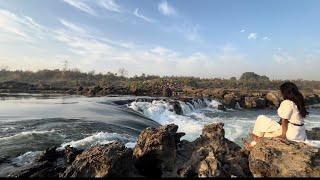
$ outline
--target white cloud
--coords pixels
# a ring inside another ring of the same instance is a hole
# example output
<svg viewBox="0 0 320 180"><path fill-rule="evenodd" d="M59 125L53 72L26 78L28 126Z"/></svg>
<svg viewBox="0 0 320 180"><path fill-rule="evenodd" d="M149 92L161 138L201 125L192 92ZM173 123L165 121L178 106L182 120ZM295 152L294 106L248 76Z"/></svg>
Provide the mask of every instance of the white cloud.
<svg viewBox="0 0 320 180"><path fill-rule="evenodd" d="M295 62L296 60L295 58L287 54L288 53L280 52L282 53L275 54L273 57L276 63L281 65L285 64L289 64Z"/></svg>
<svg viewBox="0 0 320 180"><path fill-rule="evenodd" d="M272 40L268 37L266 36L262 38L264 39L262 40Z"/></svg>
<svg viewBox="0 0 320 180"><path fill-rule="evenodd" d="M63 1L71 6L75 7L75 8L79 9L79 10L92 15L96 15L96 13L91 7L86 4L81 0L63 0Z"/></svg>
<svg viewBox="0 0 320 180"><path fill-rule="evenodd" d="M248 36L249 41L250 40L254 40L257 39L257 33L250 33Z"/></svg>
<svg viewBox="0 0 320 180"><path fill-rule="evenodd" d="M243 29L240 31L242 33L246 31L247 30Z"/></svg>
<svg viewBox="0 0 320 180"><path fill-rule="evenodd" d="M120 5L119 5L113 0L99 0L99 4L106 9L113 12L121 13L122 11Z"/></svg>
<svg viewBox="0 0 320 180"><path fill-rule="evenodd" d="M133 14L137 17L138 17L146 21L151 23L155 21L154 20L145 16L140 13L139 12L139 8L136 8Z"/></svg>
<svg viewBox="0 0 320 180"><path fill-rule="evenodd" d="M161 46L158 46L154 48L149 51L155 54L161 55L161 56L165 55L173 57L173 56L177 56L178 54L178 53L172 50L165 48Z"/></svg>
<svg viewBox="0 0 320 180"><path fill-rule="evenodd" d="M163 0L162 2L158 4L158 9L163 15L168 16L172 16L176 15L176 11L173 7L168 4L167 0Z"/></svg>

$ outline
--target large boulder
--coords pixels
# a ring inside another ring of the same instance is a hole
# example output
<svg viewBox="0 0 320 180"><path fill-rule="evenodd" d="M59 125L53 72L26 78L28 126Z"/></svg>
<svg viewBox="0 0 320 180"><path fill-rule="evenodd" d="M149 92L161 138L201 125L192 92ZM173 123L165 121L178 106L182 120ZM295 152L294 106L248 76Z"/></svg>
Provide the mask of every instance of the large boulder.
<svg viewBox="0 0 320 180"><path fill-rule="evenodd" d="M96 146L89 149L83 153L77 156L71 165L66 170L60 177L136 177L136 172L134 166L133 167L132 149L126 148L123 143L118 142L115 142L105 145Z"/></svg>
<svg viewBox="0 0 320 180"><path fill-rule="evenodd" d="M259 141L255 147L251 150L249 160L250 165L250 169L254 177L320 177L320 152L318 148L312 147L307 145L303 143L299 143L286 140L278 139L264 139Z"/></svg>
<svg viewBox="0 0 320 180"><path fill-rule="evenodd" d="M223 128L224 124L222 123L218 123L214 124L211 124L204 127L201 137L196 140L192 148L192 152L190 156L187 160L183 159L184 163L181 163L182 165L179 170L179 176L184 177L250 177L251 175L249 168L248 156L245 151L241 149L241 147L225 138L225 133Z"/></svg>
<svg viewBox="0 0 320 180"><path fill-rule="evenodd" d="M134 150L133 154L136 160L136 166L140 174L147 177L175 177L177 172L176 167L177 145L180 141L180 139L185 133L177 133L178 125L171 124L166 126L162 126L158 128L148 128L143 131L140 135Z"/></svg>

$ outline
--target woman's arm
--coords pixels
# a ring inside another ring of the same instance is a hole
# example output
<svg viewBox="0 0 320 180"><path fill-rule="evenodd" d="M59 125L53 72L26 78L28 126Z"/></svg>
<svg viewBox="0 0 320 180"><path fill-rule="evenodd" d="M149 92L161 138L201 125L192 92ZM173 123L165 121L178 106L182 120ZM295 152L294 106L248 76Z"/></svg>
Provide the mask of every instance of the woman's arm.
<svg viewBox="0 0 320 180"><path fill-rule="evenodd" d="M280 137L284 139L286 139L286 133L288 129L288 125L289 121L286 119L282 119L281 121L282 135Z"/></svg>

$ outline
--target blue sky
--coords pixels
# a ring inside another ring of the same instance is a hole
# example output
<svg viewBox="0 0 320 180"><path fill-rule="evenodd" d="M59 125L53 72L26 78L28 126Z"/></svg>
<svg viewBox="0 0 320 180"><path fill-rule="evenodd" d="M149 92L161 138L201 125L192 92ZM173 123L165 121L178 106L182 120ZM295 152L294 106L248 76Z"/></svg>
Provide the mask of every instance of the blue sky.
<svg viewBox="0 0 320 180"><path fill-rule="evenodd" d="M83 71L108 72L117 72L119 68L127 69L130 76L141 73L160 75L180 75L204 77L218 77L229 78L233 76L239 77L243 72L252 71L268 76L273 79L297 79L320 80L318 69L320 65L320 0L301 1L295 0L218 0L85 0L0 0L0 66L12 69L33 70L62 68L64 60L68 60L70 69L79 69Z"/></svg>

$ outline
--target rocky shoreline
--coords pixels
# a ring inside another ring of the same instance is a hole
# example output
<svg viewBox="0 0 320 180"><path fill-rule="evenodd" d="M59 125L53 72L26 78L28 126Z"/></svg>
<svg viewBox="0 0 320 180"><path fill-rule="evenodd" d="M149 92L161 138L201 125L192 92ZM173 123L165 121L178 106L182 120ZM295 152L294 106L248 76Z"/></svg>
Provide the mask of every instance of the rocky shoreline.
<svg viewBox="0 0 320 180"><path fill-rule="evenodd" d="M245 150L233 142L225 138L223 123L214 123L204 127L202 134L199 138L192 142L184 140L180 140L185 134L181 132L177 132L178 126L172 124L155 128L148 128L142 131L134 148L126 148L124 144L120 142L115 142L105 145L94 146L85 150L76 149L68 146L63 150L57 150L57 148L49 148L32 164L20 168L9 174L9 177L320 177L320 149L303 144L279 139L264 139L257 144L251 152Z"/></svg>
<svg viewBox="0 0 320 180"><path fill-rule="evenodd" d="M0 83L0 93L26 93L57 94L80 95L91 97L95 97L115 95L149 96L158 99L165 99L162 97L167 97L172 99L184 101L190 101L190 99L201 99L205 98L217 100L225 107L220 107L220 109L227 108L238 108L253 109L276 108L280 105L282 98L279 91L269 90L258 90L254 91L244 90L230 90L218 88L203 89L181 88L160 87L156 89L150 89L143 91L139 91L135 89L119 86L108 86L102 87L98 86L88 87L84 87L80 86L75 88L57 87L44 84L33 85L25 83L21 83L12 81ZM320 104L320 99L319 94L307 92L303 92L305 98L306 104L312 108L320 108L316 105Z"/></svg>

